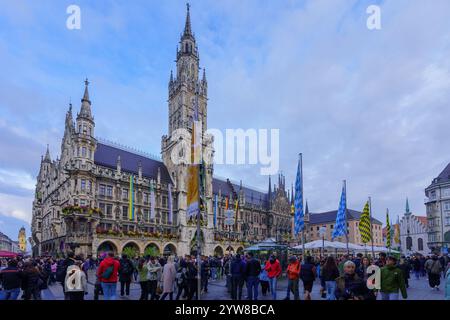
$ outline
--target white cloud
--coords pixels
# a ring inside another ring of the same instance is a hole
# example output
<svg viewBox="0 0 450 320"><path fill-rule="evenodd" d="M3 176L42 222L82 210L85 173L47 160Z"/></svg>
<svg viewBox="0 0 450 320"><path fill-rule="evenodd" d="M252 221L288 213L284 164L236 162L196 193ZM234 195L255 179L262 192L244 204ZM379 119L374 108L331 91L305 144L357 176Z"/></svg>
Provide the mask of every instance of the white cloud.
<svg viewBox="0 0 450 320"><path fill-rule="evenodd" d="M34 190L36 182L35 178L28 173L23 171L11 170L0 169L0 182L7 186L14 188L21 188L26 189L31 191Z"/></svg>
<svg viewBox="0 0 450 320"><path fill-rule="evenodd" d="M9 195L4 194L0 193L0 213L5 216L13 217L24 221L30 224L31 218L31 212L33 197L24 197Z"/></svg>

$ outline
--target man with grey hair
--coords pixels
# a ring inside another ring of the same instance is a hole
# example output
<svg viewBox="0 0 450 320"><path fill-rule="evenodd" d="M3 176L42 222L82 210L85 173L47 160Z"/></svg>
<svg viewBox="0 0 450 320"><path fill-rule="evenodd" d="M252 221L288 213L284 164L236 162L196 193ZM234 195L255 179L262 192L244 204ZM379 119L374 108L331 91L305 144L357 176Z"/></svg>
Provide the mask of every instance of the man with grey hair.
<svg viewBox="0 0 450 320"><path fill-rule="evenodd" d="M373 294L367 287L365 283L355 272L355 263L349 260L343 263L343 275L336 279L336 286L335 295L337 300L368 300L373 299Z"/></svg>

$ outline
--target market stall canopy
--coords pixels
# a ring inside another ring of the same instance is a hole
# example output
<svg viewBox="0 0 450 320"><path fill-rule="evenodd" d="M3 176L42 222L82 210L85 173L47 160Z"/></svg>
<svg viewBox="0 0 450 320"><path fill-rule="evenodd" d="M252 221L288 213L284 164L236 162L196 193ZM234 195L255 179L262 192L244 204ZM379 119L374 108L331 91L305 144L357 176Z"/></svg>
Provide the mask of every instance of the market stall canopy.
<svg viewBox="0 0 450 320"><path fill-rule="evenodd" d="M335 249L345 249L347 248L346 244L341 242L336 241L318 240L314 240L316 241L309 242L304 244L305 249L316 249L325 248L330 249L328 248ZM302 244L297 246L293 247L293 249L301 249L303 248Z"/></svg>
<svg viewBox="0 0 450 320"><path fill-rule="evenodd" d="M286 245L278 244L274 238L269 238L265 240L250 247L244 249L244 251L258 251L274 249L280 249L287 248L287 246Z"/></svg>
<svg viewBox="0 0 450 320"><path fill-rule="evenodd" d="M13 252L7 251L0 251L0 257L3 258L15 258L18 254Z"/></svg>

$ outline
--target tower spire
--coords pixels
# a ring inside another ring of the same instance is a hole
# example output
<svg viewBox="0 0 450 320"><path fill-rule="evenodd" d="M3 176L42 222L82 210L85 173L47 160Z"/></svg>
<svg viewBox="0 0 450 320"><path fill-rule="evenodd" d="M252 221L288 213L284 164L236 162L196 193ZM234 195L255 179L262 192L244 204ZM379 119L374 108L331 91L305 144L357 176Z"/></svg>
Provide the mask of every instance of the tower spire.
<svg viewBox="0 0 450 320"><path fill-rule="evenodd" d="M83 97L81 100L82 103L80 112L77 117L81 117L86 118L91 120L93 119L91 113L91 101L90 101L88 88L89 82L87 78L86 78L84 82L85 86Z"/></svg>
<svg viewBox="0 0 450 320"><path fill-rule="evenodd" d="M81 101L84 102L86 101L87 102L90 104L91 104L91 102L89 98L89 94L88 89L89 82L87 78L86 78L84 82L85 84L85 88L83 97Z"/></svg>
<svg viewBox="0 0 450 320"><path fill-rule="evenodd" d="M186 19L184 31L184 36L192 36L191 24L190 15L190 4L188 3L186 4L187 10Z"/></svg>
<svg viewBox="0 0 450 320"><path fill-rule="evenodd" d="M406 203L405 212L406 214L410 214L409 201L407 197L406 199Z"/></svg>
<svg viewBox="0 0 450 320"><path fill-rule="evenodd" d="M47 148L45 158L44 157L44 162L51 162L51 160L49 148L49 144L47 144Z"/></svg>

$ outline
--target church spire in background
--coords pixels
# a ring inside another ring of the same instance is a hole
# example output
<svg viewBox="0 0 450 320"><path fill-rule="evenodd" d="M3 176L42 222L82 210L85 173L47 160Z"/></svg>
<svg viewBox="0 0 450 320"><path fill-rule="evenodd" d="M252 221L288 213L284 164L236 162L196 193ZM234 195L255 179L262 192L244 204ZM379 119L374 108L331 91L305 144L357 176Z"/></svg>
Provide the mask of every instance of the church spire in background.
<svg viewBox="0 0 450 320"><path fill-rule="evenodd" d="M408 198L406 198L405 213L406 214L411 214L409 206L409 202Z"/></svg>
<svg viewBox="0 0 450 320"><path fill-rule="evenodd" d="M188 2L186 5L187 8L186 19L184 31L184 36L192 36L191 24L190 15L190 5Z"/></svg>
<svg viewBox="0 0 450 320"><path fill-rule="evenodd" d="M91 112L91 101L90 101L88 88L89 82L87 78L86 79L84 82L85 84L85 88L84 92L83 97L81 100L82 103L80 112L77 117L81 117L93 120Z"/></svg>
<svg viewBox="0 0 450 320"><path fill-rule="evenodd" d="M44 162L51 162L50 152L49 150L49 146L47 143L47 147L46 154L44 160Z"/></svg>

